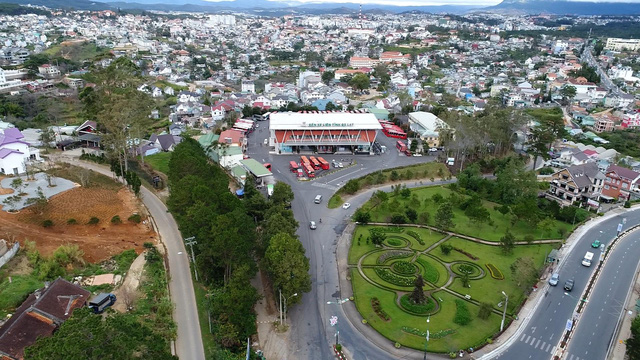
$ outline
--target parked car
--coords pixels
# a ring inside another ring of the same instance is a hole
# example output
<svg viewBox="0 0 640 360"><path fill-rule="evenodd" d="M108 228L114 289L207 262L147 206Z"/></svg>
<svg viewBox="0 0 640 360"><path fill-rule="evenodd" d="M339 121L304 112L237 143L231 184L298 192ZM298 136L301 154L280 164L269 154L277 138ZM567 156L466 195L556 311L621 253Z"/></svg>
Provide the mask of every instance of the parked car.
<svg viewBox="0 0 640 360"><path fill-rule="evenodd" d="M342 209L349 209L351 205L350 203L344 203L342 207L344 208Z"/></svg>
<svg viewBox="0 0 640 360"><path fill-rule="evenodd" d="M549 284L552 286L556 286L558 284L559 280L559 275L558 273L554 273L551 277L549 281Z"/></svg>
<svg viewBox="0 0 640 360"><path fill-rule="evenodd" d="M89 301L88 307L93 310L94 313L99 314L105 311L105 310L116 302L116 296L111 293L99 293L96 297Z"/></svg>
<svg viewBox="0 0 640 360"><path fill-rule="evenodd" d="M566 281L564 285L564 290L569 291L571 291L573 289L574 285L574 280L572 279L570 279Z"/></svg>
<svg viewBox="0 0 640 360"><path fill-rule="evenodd" d="M317 227L315 221L310 221L309 226L310 229L313 230L317 229Z"/></svg>
<svg viewBox="0 0 640 360"><path fill-rule="evenodd" d="M601 246L601 242L598 240L596 240L590 245L594 248L599 248Z"/></svg>

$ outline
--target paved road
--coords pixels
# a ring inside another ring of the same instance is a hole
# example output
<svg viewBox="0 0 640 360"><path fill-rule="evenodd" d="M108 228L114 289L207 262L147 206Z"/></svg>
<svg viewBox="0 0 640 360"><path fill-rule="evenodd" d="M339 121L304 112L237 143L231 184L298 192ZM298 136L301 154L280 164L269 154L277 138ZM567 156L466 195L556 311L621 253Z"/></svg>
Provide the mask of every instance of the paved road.
<svg viewBox="0 0 640 360"><path fill-rule="evenodd" d="M618 95L624 94L617 85L613 83L606 73L600 66L593 56L591 47L588 45L582 55L582 61L587 62L589 66L596 68L596 73L600 76L601 80L601 84L606 90Z"/></svg>
<svg viewBox="0 0 640 360"><path fill-rule="evenodd" d="M310 260L310 271L312 283L312 290L304 295L301 303L291 308L289 318L292 323L289 346L293 359L329 359L334 357L329 344L335 343L335 329L329 325L329 318L333 315L337 315L339 319L340 341L345 347L353 351L353 360L374 359L380 360L391 359L388 353L377 347L370 345L367 339L347 322L343 310L337 305L327 305L326 302L341 298L339 290L339 277L347 274L338 274L335 254L337 239L346 226L349 216L371 196L362 195L351 201L352 206L348 211L341 208L332 210L327 208L327 202L333 193L348 180L382 169L422 162L433 161L436 157L407 157L398 153L394 145L396 140L388 138L379 133L377 138L381 144L387 146L387 153L378 156L358 155L329 155L323 157L329 161L335 159L344 163L354 160L356 165L341 169L331 169L333 173L320 177L313 181L299 182L288 169L288 161L299 160L299 155L270 155L267 148L261 144L268 135L268 121L259 122L260 127L250 136L247 154L258 161L271 163L275 179L290 184L295 196L292 209L300 226L297 233ZM315 195L323 195L323 204L314 204ZM313 220L318 224L318 230L310 230L308 224Z"/></svg>
<svg viewBox="0 0 640 360"><path fill-rule="evenodd" d="M624 308L628 291L633 287L632 283L635 275L640 257L640 231L634 231L620 241L614 250L610 255L606 266L602 272L578 323L577 328L569 345L567 359L605 359L606 355L618 321L622 314L626 312Z"/></svg>
<svg viewBox="0 0 640 360"><path fill-rule="evenodd" d="M588 281L596 266L587 267L581 266L581 261L587 251L594 251L594 260L598 259L601 251L597 249L592 249L590 245L594 240L599 240L606 245L615 237L618 225L625 216L627 220L623 230L640 222L640 208L621 215L615 216L595 226L578 240L573 250L558 271L560 275L560 281L557 287L543 287L538 291L549 291L547 295L532 316L527 328L512 345L499 355L495 359L524 359L549 360L562 335L568 319L572 318L578 299L584 291ZM569 296L564 294L563 285L567 279L575 279L575 285ZM571 354L566 359L575 360L597 360L601 359L583 354ZM601 326L611 323L615 326L618 317L610 316L602 321ZM611 265L622 260L612 257ZM606 347L609 340L607 339L598 345ZM622 304L626 296L625 292L619 300ZM595 291L593 296L607 296ZM634 270L638 257L632 261ZM615 251L616 256L621 253ZM523 357L522 353L528 355ZM614 297L614 293L609 296Z"/></svg>
<svg viewBox="0 0 640 360"><path fill-rule="evenodd" d="M148 189L141 187L141 199L148 209L155 222L162 240L166 247L169 264L169 286L172 300L175 305L173 317L177 324L177 338L175 342L176 352L180 359L201 360L205 359L194 291L189 264L189 259L177 225L171 214L169 214L165 205ZM71 161L60 157L60 160L69 162L74 165L84 167L111 177L113 176L108 168L94 164L78 161Z"/></svg>

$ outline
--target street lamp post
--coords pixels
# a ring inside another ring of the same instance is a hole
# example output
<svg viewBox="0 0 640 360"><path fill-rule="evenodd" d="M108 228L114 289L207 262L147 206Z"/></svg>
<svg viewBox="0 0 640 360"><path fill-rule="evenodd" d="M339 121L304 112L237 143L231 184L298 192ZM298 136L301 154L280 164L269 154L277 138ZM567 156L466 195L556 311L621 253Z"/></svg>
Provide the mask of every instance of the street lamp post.
<svg viewBox="0 0 640 360"><path fill-rule="evenodd" d="M567 292L564 292L564 295L569 296L569 297L582 302L587 303L588 303L588 299L578 298L572 295Z"/></svg>
<svg viewBox="0 0 640 360"><path fill-rule="evenodd" d="M427 350L429 338L429 330L427 325L426 336L425 351L424 356L424 360L427 360ZM430 313L427 320L427 323L431 322L430 321Z"/></svg>
<svg viewBox="0 0 640 360"><path fill-rule="evenodd" d="M293 297L297 296L298 294L299 293L295 293L289 297L285 299L284 304L284 321L286 324L287 318L287 301Z"/></svg>
<svg viewBox="0 0 640 360"><path fill-rule="evenodd" d="M505 303L503 313L503 315L500 328L500 332L502 332L503 331L506 314L507 307L508 303L508 296L503 290L502 293L505 297Z"/></svg>

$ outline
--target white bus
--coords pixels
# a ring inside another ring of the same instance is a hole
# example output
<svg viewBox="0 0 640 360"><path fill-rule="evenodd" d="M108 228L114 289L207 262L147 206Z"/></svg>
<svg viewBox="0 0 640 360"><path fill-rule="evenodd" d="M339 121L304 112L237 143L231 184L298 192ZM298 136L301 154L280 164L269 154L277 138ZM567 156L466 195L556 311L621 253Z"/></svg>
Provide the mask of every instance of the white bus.
<svg viewBox="0 0 640 360"><path fill-rule="evenodd" d="M591 266L592 260L594 255L595 254L591 252L587 252L585 255L585 256L582 261L582 265L587 267Z"/></svg>

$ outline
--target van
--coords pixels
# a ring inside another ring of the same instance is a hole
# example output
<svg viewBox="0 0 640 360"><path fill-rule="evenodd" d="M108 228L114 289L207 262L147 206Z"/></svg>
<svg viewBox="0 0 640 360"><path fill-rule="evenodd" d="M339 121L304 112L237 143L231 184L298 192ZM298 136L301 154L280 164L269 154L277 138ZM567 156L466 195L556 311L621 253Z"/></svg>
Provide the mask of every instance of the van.
<svg viewBox="0 0 640 360"><path fill-rule="evenodd" d="M314 200L315 205L316 204L320 204L322 200L322 195L317 195Z"/></svg>
<svg viewBox="0 0 640 360"><path fill-rule="evenodd" d="M103 312L108 307L112 305L116 302L116 296L111 293L99 293L96 297L89 301L88 307L93 310L94 313L99 314Z"/></svg>
<svg viewBox="0 0 640 360"><path fill-rule="evenodd" d="M582 261L582 265L587 267L591 266L592 261L594 254L595 253L590 252L586 252L585 256Z"/></svg>

